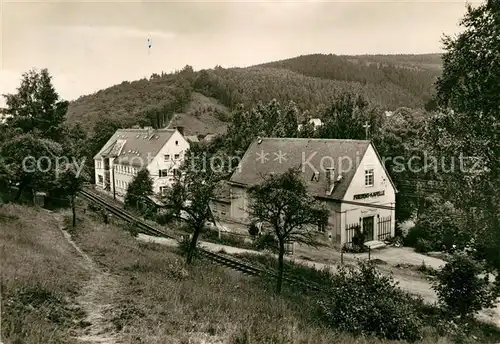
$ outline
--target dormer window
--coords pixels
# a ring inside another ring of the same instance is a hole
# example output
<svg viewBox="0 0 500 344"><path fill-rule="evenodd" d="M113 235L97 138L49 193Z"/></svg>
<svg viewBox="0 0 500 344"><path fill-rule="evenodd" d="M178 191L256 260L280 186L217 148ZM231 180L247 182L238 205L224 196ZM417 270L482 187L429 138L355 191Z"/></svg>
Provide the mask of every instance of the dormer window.
<svg viewBox="0 0 500 344"><path fill-rule="evenodd" d="M369 187L374 186L374 169L369 169L365 170L365 186Z"/></svg>

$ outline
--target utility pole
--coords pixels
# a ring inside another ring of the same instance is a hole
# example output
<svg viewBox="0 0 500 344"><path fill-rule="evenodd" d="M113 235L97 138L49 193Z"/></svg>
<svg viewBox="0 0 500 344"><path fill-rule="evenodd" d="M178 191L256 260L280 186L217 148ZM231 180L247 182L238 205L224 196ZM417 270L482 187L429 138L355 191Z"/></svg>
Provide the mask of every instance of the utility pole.
<svg viewBox="0 0 500 344"><path fill-rule="evenodd" d="M369 128L372 126L367 123L367 120L363 126L364 129L365 127L365 139L368 140L368 136Z"/></svg>
<svg viewBox="0 0 500 344"><path fill-rule="evenodd" d="M115 175L114 170L115 172L115 165L113 160L113 165L111 167L112 173L112 177L113 193L113 199L116 200L116 196L115 179Z"/></svg>

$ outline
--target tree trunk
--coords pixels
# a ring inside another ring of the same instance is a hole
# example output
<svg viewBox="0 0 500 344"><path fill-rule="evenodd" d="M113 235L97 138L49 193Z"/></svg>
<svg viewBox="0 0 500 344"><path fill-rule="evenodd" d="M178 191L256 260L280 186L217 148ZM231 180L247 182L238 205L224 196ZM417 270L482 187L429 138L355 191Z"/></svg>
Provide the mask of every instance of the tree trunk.
<svg viewBox="0 0 500 344"><path fill-rule="evenodd" d="M190 244L188 252L187 260L187 264L191 264L192 263L196 248L197 241L202 227L197 227L194 232Z"/></svg>
<svg viewBox="0 0 500 344"><path fill-rule="evenodd" d="M280 239L279 246L278 272L277 287L277 293L279 294L281 293L283 276L284 264L285 243L285 239Z"/></svg>
<svg viewBox="0 0 500 344"><path fill-rule="evenodd" d="M421 216L422 215L425 208L425 204L426 204L424 197L420 197L418 198L417 215L417 220L419 220Z"/></svg>
<svg viewBox="0 0 500 344"><path fill-rule="evenodd" d="M22 194L22 190L23 191L25 186L24 185L23 183L20 183L18 187L18 190L16 195L14 199L14 201L16 201L17 202L20 198Z"/></svg>
<svg viewBox="0 0 500 344"><path fill-rule="evenodd" d="M72 220L72 227L74 228L76 225L76 216L75 201L75 197L73 194L71 197L71 204L73 217Z"/></svg>

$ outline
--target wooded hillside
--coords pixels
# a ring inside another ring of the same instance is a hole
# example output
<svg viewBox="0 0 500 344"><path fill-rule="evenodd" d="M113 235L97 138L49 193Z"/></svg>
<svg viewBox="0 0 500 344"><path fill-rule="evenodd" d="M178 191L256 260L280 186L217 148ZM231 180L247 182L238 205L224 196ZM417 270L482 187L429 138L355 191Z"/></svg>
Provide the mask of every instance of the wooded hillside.
<svg viewBox="0 0 500 344"><path fill-rule="evenodd" d="M387 55L343 56L315 54L265 64L246 68L235 68L225 69L218 66L212 69L195 72L189 65L182 70L171 74L153 74L150 78L129 82L125 81L120 84L80 98L70 103L67 117L69 123L81 122L83 128L89 130L98 119L106 118L122 126L147 125L162 127L168 124L174 113L184 113L188 110L193 116L200 112L224 121L228 114L222 105L230 109L240 102L249 107L260 101L267 102L274 98L283 103L293 100L299 108L314 114L318 108L331 102L343 92L348 91L360 94L382 110L394 110L400 107L421 108L429 101L433 93L433 83L440 74L440 55ZM194 90L213 100L199 108L191 102Z"/></svg>

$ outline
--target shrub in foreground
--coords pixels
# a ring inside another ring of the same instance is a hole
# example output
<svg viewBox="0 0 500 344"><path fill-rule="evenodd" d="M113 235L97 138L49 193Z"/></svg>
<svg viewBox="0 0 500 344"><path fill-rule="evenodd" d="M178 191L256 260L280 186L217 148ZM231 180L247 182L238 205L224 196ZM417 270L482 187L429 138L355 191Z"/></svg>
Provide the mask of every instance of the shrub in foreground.
<svg viewBox="0 0 500 344"><path fill-rule="evenodd" d="M268 250L273 253L277 253L279 245L278 241L276 237L273 233L269 232L265 232L254 240L253 245L254 249L259 250Z"/></svg>
<svg viewBox="0 0 500 344"><path fill-rule="evenodd" d="M406 340L411 342L421 339L421 331L423 324L411 298L399 288L392 278L384 276L378 273L373 265L369 263L360 262L358 268L350 268L340 267L338 273L333 277L334 281L330 296L319 302L321 314L324 319L331 327L357 335L369 335L394 340Z"/></svg>
<svg viewBox="0 0 500 344"><path fill-rule="evenodd" d="M480 265L465 253L459 253L454 255L451 259L437 274L437 279L433 286L438 295L441 306L451 315L466 317L484 308L490 308L494 307L494 302L498 294L497 288L490 284L487 275L483 278L478 277L484 271Z"/></svg>

